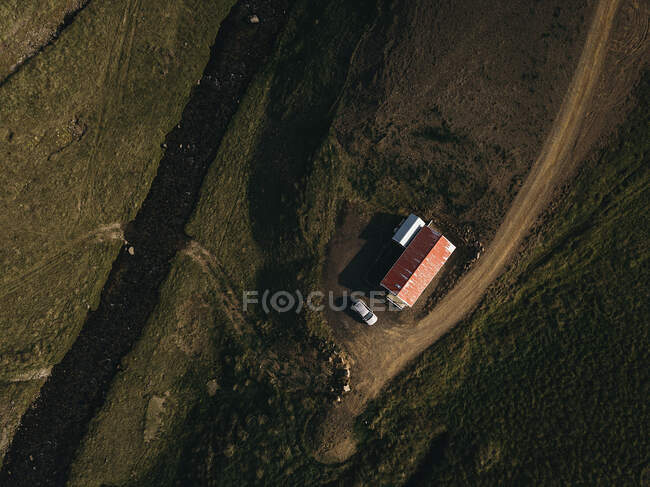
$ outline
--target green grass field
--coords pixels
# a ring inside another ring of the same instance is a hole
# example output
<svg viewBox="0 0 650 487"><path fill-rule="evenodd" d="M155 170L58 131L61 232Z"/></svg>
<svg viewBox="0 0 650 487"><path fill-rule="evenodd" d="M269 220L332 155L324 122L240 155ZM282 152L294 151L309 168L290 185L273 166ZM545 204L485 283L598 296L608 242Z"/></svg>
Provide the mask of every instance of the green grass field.
<svg viewBox="0 0 650 487"><path fill-rule="evenodd" d="M648 327L643 318L648 311L648 207L649 76L637 91L640 103L601 156L586 163L541 229L543 244L529 248L521 260L502 277L472 316L434 345L394 381L357 421L358 453L342 465L321 465L312 458L313 429L334 400L337 376L329 359L335 347L322 313L264 314L259 307L242 311L241 292L252 289L319 289L327 247L343 202L357 203L372 211L404 212L414 201L398 182L406 180L417 188L416 208L430 213L444 206L451 221L477 202L465 199L459 180L483 195L481 175L441 165L433 173L410 161L359 160L345 151L336 123L354 91L350 75L359 42L394 12L371 3L297 1L273 56L248 87L203 184L200 201L185 230L193 242L176 256L156 309L136 345L124 359L103 407L91 422L70 473L69 486L148 485L641 485L648 482ZM124 2L117 5L92 1L56 41L23 67L0 88L1 146L11 170L0 177L0 225L11 230L0 236L0 324L6 333L0 343L0 453L6 448L20 416L37 393L43 380L13 381L57 362L77 335L88 308L96 303L119 243L119 231L104 226L131 220L146 194L160 158L164 136L178 120L189 91L199 77L220 22L234 2ZM409 136L440 149L441 158L503 161L498 147L476 145L435 115L432 123Z"/></svg>
<svg viewBox="0 0 650 487"><path fill-rule="evenodd" d="M544 243L532 249L519 265L508 272L471 318L433 346L370 407L357 426L364 441L351 476L369 485L400 484L413 475L413 485L644 485L650 479L648 469L648 341L648 224L645 212L649 202L648 150L650 146L648 75L638 89L639 105L619 131L618 137L597 161L586 163L556 212L543 227Z"/></svg>
<svg viewBox="0 0 650 487"><path fill-rule="evenodd" d="M7 383L0 392L0 452L5 447L20 416L41 386L41 381L10 382L19 376L58 363L76 336L90 307L95 306L120 243L118 226L132 219L148 190L161 156L163 138L179 119L190 90L202 72L220 22L233 2L158 2L122 1L113 3L94 2L82 11L53 44L28 62L0 88L0 145L5 169L0 177L0 224L4 230L0 236L0 322L3 332L0 342L0 380ZM12 396L26 399L11 403Z"/></svg>

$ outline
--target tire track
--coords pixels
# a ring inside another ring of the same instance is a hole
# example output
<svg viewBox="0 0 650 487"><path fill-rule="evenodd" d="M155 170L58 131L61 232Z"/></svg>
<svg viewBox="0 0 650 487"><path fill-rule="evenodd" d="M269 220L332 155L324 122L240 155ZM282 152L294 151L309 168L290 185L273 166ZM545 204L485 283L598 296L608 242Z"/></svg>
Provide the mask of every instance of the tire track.
<svg viewBox="0 0 650 487"><path fill-rule="evenodd" d="M236 332L241 335L244 331L242 325L248 322L242 311L242 303L237 299L236 294L229 282L229 279L225 271L219 263L214 255L193 239L183 250L180 254L185 255L198 265L205 274L211 277L222 301L222 305L224 310L230 319Z"/></svg>
<svg viewBox="0 0 650 487"><path fill-rule="evenodd" d="M126 78L128 80L128 72L130 68L130 64L133 48L133 44L137 27L137 18L139 17L141 0L133 0L133 2L129 8L129 28L127 46L126 50L122 49L118 67L119 65L119 73L118 86L124 86Z"/></svg>
<svg viewBox="0 0 650 487"><path fill-rule="evenodd" d="M127 0L125 5L121 23L119 23L115 32L114 41L108 50L100 84L101 98L105 100L100 109L90 154L86 166L84 181L80 191L77 206L77 220L81 218L82 213L83 201L92 201L95 181L93 169L96 155L103 146L105 130L103 126L108 114L112 111L116 99L122 99L122 89L130 60L134 37L137 24L137 14L139 10L139 0ZM125 41L128 36L126 55L126 67L122 66L122 61L125 56ZM116 93L115 97L109 96L110 92Z"/></svg>
<svg viewBox="0 0 650 487"><path fill-rule="evenodd" d="M96 229L74 239L67 243L63 248L49 254L42 258L40 262L31 267L22 274L11 278L0 283L2 287L0 291L0 301L30 285L34 279L43 273L56 268L60 265L64 258L74 254L78 246L83 244L89 240L94 238L98 243L108 240L120 240L124 241L124 231L120 222L100 226ZM31 291L35 291L32 287Z"/></svg>

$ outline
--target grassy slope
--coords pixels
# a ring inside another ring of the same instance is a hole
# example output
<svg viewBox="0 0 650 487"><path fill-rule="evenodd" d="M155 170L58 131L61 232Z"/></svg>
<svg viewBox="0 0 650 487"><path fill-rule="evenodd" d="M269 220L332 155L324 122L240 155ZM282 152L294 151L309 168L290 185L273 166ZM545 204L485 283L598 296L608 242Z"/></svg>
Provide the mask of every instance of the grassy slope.
<svg viewBox="0 0 650 487"><path fill-rule="evenodd" d="M419 467L412 485L535 484L639 485L641 474L647 483L648 428L648 325L648 226L645 214L649 199L647 162L650 137L648 79L646 75L640 104L620 132L621 139L596 162L585 167L560 209L545 230L546 240L532 255L500 280L506 290L490 295L473 317L431 348L366 413L359 428L366 441L356 462L355 477L373 485L401 483Z"/></svg>
<svg viewBox="0 0 650 487"><path fill-rule="evenodd" d="M328 176L333 169L327 137L332 111L346 78L347 62L364 28L364 12L342 1L323 6L300 1L293 11L277 52L249 89L221 145L220 151L206 178L197 210L186 231L210 254L205 264L180 253L162 290L160 304L111 389L105 406L93 422L72 469L71 485L169 482L172 477L203 483L209 477L220 485L280 481L286 469L301 470L313 463L305 453L303 442L304 428L319 405L329 404L330 373L313 340L304 337L307 328L320 326L314 316L262 316L260 309L241 314L241 290L248 289L316 286L319 275L299 274L298 268L317 269L336 214L328 193L337 190L337 180ZM151 409L158 399L165 400L160 422L152 420ZM209 396L207 384L214 380L218 387L215 397ZM262 193L263 189L282 186L285 192ZM299 188L317 186L307 199ZM147 442L146 430L155 432Z"/></svg>
<svg viewBox="0 0 650 487"><path fill-rule="evenodd" d="M72 467L70 485L88 485L103 483L121 484L130 481L132 471L138 479L158 462L169 465L156 473L167 478L176 468L172 451L167 457L167 442L180 440L175 436L186 419L187 411L176 407L182 395L189 396L186 402L192 406L207 393L205 382L221 376L220 365L216 358L218 347L225 339L220 336L229 333L229 320L219 309L220 276L218 269L205 273L199 264L186 255L179 255L172 266L172 271L162 287L159 306L133 350L126 358L124 370L114 381L105 405L95 419ZM246 181L249 152L246 148L254 143L266 102L266 81L262 75L256 85L259 90L250 90L242 101L241 107L232 123L238 130L229 129L207 178L217 180L219 190L215 195L240 194ZM156 395L167 398L166 413L152 441L145 441L146 411L151 398ZM233 233L238 235L242 250L242 261L254 269L259 260L245 220L239 220L244 228L232 227ZM231 212L228 199L218 198L224 206L214 205L212 219L226 218ZM202 329L203 335L194 349L182 345L193 333ZM193 303L188 310L183 312L184 303ZM188 375L196 378L187 381ZM241 272L246 277L250 272Z"/></svg>
<svg viewBox="0 0 650 487"><path fill-rule="evenodd" d="M359 54L351 71L351 82L335 126L345 148L357 161L356 171L350 173L351 184L364 200L387 212L401 214L415 213L435 220L460 248L466 227L471 228L475 238L488 240L493 235L536 156L566 91L583 45L590 5L584 1L513 2L509 1L435 2L415 0L411 2L385 2L380 21L359 49Z"/></svg>
<svg viewBox="0 0 650 487"><path fill-rule="evenodd" d="M4 332L0 345L0 380L10 380L15 375L58 362L75 337L86 315L87 308L96 302L120 242L96 231L98 227L115 222L125 223L134 216L156 171L164 136L179 118L191 86L200 75L219 23L233 2L147 1L93 2L79 14L58 40L26 64L0 88L0 156L6 169L0 177L0 226L5 230L0 237L0 327ZM1 424L0 447L9 438L18 418L40 386L40 381L19 383L0 389ZM25 399L11 403L12 396Z"/></svg>
<svg viewBox="0 0 650 487"><path fill-rule="evenodd" d="M362 432L361 453L341 467L323 467L310 459L307 441L312 416L328 404L328 371L317 368L324 358L302 333L306 328L319 333L319 316L263 316L255 310L241 317L239 297L243 289L316 288L324 247L333 228L339 198L363 199L347 187L348 170L355 167L328 129L346 71L332 71L330 66L344 64L371 15L357 17L340 1L327 7L298 5L275 57L247 92L204 184L203 195L187 232L216 259L200 262L180 254L163 289L159 307L114 384L105 407L95 419L73 468L71 485L169 483L174 477L184 485L278 484L315 485L331 481L398 484L407 480L430 448L435 455L444 448L446 461L439 463L438 478L477 480L477 468L485 479L520 471L505 462L524 461L518 450L527 440L532 449L521 452L538 454L538 438L529 439L531 402L549 417L549 429L558 424L551 413L572 396L560 396L556 384L567 379L573 391L580 376L563 373L581 368L568 359L596 353L595 339L584 344L576 340L586 319L571 317L575 306L571 299L584 255L572 248L563 252L558 242L591 237L574 229L611 190L611 180L619 169L639 167L639 157L607 159L593 172L585 173L567 201L581 204L555 221L548 247L535 255L514 299L493 297L471 323L461 326L426 354L365 416L370 428ZM558 334L554 314L537 319L539 312L558 312L558 305L567 313L563 328L566 338ZM596 240L595 262L608 262L605 241ZM555 370L543 361L560 353L559 344L569 348ZM645 176L637 173L622 194L632 195ZM599 230L617 225L611 213ZM216 384L216 395L208 395L208 384ZM582 405L575 402L574 417L579 417ZM557 437L553 428L543 434L550 439ZM521 268L503 279L517 279ZM575 267L569 272L554 259ZM506 414L495 405L510 404ZM316 24L318 29L311 38L308 30ZM428 479L426 467L419 480ZM161 413L154 409L162 401Z"/></svg>

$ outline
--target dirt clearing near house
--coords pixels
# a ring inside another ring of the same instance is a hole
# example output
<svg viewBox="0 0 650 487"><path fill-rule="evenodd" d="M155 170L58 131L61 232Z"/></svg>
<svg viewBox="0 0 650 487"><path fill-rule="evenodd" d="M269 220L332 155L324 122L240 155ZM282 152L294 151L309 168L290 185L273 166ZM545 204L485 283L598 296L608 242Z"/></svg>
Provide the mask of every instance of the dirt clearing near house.
<svg viewBox="0 0 650 487"><path fill-rule="evenodd" d="M401 253L400 249L391 244L392 231L401 221L401 216L387 213L377 213L364 205L348 204L341 210L339 225L328 246L328 264L324 270L322 289L329 302L324 311L330 323L336 323L333 330L337 342L345 343L366 332L359 324L358 318L347 310L346 301L351 292L361 292L367 301L374 296L381 302L385 292L379 283ZM423 293L414 307L399 311L379 302L371 307L380 320L378 326L381 330L400 328L409 329L420 319L427 315L432 307L430 303L440 298L446 289L446 285L452 283L462 269L464 263L473 259L477 253L473 245L464 245L461 236L456 234L446 234L459 245L450 259Z"/></svg>
<svg viewBox="0 0 650 487"><path fill-rule="evenodd" d="M498 276L519 248L523 239L547 204L554 190L585 156L594 143L606 133L606 125L593 114L602 114L603 104L607 107L616 106L629 91L615 92L609 100L605 88L612 82L630 79L629 67L639 68L639 57L645 55L645 49L639 49L639 44L646 45L646 30L630 33L630 25L613 32L620 4L626 2L601 0L595 10L581 57L567 93L535 164L484 255L469 273L465 275L429 315L412 328L368 328L344 341L343 346L350 358L352 366L352 392L345 397L341 405L333 409L329 418L323 425L323 441L317 457L326 462L339 462L348 458L356 449L351 430L354 419L371 399L377 396L383 386L413 359L475 308L487 288ZM634 17L645 15L636 3L625 6ZM631 26L643 27L643 22L636 22Z"/></svg>

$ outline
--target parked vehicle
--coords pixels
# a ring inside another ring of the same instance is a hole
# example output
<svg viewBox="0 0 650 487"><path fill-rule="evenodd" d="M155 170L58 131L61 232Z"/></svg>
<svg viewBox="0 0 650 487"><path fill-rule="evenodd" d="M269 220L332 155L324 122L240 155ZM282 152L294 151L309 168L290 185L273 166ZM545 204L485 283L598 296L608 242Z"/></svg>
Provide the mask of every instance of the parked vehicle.
<svg viewBox="0 0 650 487"><path fill-rule="evenodd" d="M352 298L352 304L351 309L360 316L360 317L366 324L371 326L375 324L378 320L377 316L373 313L363 300L356 298Z"/></svg>

